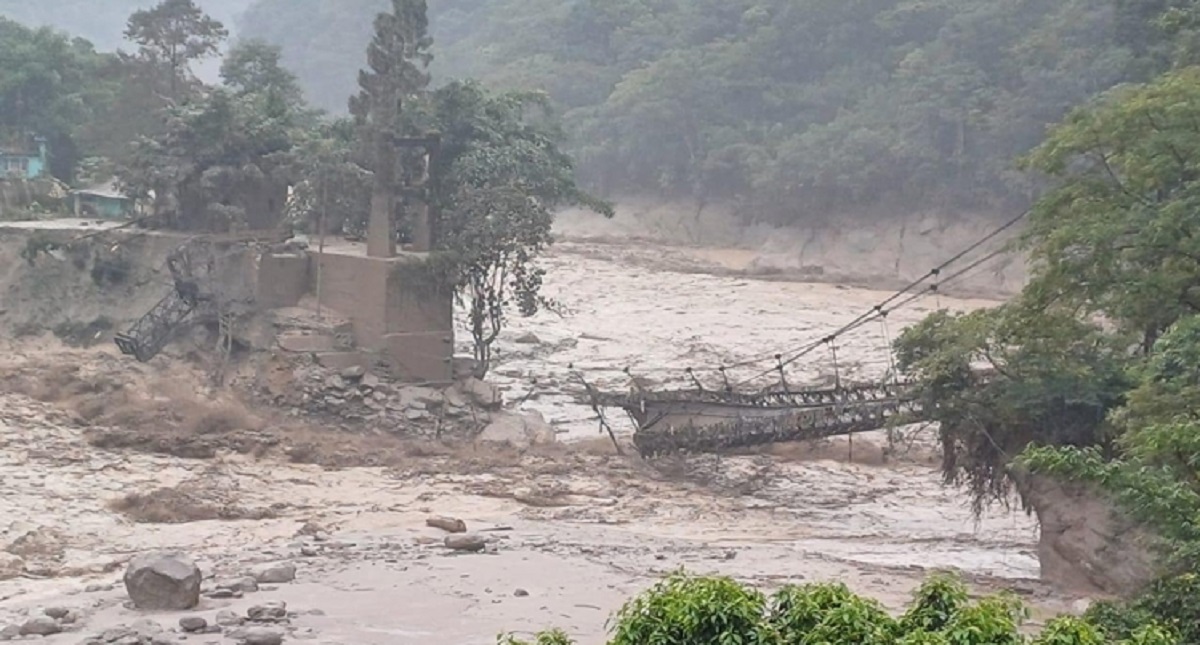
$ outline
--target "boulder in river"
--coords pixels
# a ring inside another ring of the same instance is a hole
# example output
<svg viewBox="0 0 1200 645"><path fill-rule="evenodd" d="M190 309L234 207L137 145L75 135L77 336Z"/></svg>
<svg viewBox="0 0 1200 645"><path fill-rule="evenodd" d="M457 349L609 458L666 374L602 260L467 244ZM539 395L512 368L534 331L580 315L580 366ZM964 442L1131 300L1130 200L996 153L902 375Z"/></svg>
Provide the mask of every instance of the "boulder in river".
<svg viewBox="0 0 1200 645"><path fill-rule="evenodd" d="M136 556L129 564L124 576L126 591L136 607L149 610L186 610L195 607L199 602L202 576L200 570L192 560L182 553L174 552L158 552Z"/></svg>
<svg viewBox="0 0 1200 645"><path fill-rule="evenodd" d="M547 422L541 414L535 411L521 414L504 412L492 414L490 422L479 435L478 440L487 443L507 443L519 449L526 449L532 446L551 444L557 442L557 435L553 426Z"/></svg>
<svg viewBox="0 0 1200 645"><path fill-rule="evenodd" d="M296 565L289 563L276 563L263 566L253 571L252 576L255 581L260 584L270 584L287 583L295 580L296 572Z"/></svg>
<svg viewBox="0 0 1200 645"><path fill-rule="evenodd" d="M486 546L486 539L481 536L472 534L454 534L446 537L444 541L444 546L452 550L468 552L478 552L483 550Z"/></svg>

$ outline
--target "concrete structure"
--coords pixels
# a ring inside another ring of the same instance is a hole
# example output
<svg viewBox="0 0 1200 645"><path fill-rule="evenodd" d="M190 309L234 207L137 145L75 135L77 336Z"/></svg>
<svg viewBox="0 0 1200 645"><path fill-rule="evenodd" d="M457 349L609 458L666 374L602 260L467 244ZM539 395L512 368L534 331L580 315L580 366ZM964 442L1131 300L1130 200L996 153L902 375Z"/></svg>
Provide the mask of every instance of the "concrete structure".
<svg viewBox="0 0 1200 645"><path fill-rule="evenodd" d="M134 201L116 189L114 181L89 188L73 191L71 195L75 217L96 217L104 219L122 219L132 214L134 209Z"/></svg>
<svg viewBox="0 0 1200 645"><path fill-rule="evenodd" d="M0 145L0 174L7 176L14 176L27 179L37 179L47 172L48 160L47 141L41 137L33 137L27 142L22 141L11 145Z"/></svg>
<svg viewBox="0 0 1200 645"><path fill-rule="evenodd" d="M410 382L448 382L453 380L453 294L427 283L420 275L426 254L403 253L391 258L368 257L361 245L340 244L320 254L309 252L265 253L260 257L257 275L257 299L260 307L271 309L297 306L308 297L318 298L322 308L351 321L356 352L338 352L337 366L359 365L399 380Z"/></svg>
<svg viewBox="0 0 1200 645"><path fill-rule="evenodd" d="M196 237L173 232L120 229L122 222L62 219L52 221L0 222L0 241L10 252L0 254L0 270L27 271L31 265L18 255L33 234L63 245L108 230L104 238L94 238L100 249L116 248L136 267L161 267L184 242L206 241L216 261L212 268L197 267L209 283L221 285L221 297L245 305L275 321L288 316L287 307L302 312L305 318L315 317L317 302L331 332L304 336L303 342L253 332L254 346L266 347L270 342L282 350L314 355L325 366L338 369L359 365L381 376L412 383L447 383L453 381L453 294L424 283L421 276L425 254L403 253L391 259L367 258L364 245L335 240L323 254L307 250L261 250L266 243L253 244L227 236ZM39 262L38 271L64 290L18 296L13 293L0 293L11 315L18 314L47 327L73 320L81 311L109 318L123 330L160 304L170 288L160 275L114 297L113 292L97 291L92 277L66 259L50 259ZM63 308L62 301L96 291L96 300Z"/></svg>
<svg viewBox="0 0 1200 645"><path fill-rule="evenodd" d="M439 152L441 143L440 135L433 134L421 137L393 137L391 141L380 148L379 157L387 170L381 171L392 176L399 160L396 154L396 149L417 149L421 151L421 167L418 176L412 179L400 192L412 208L413 225L411 250L418 252L426 252L432 249L433 237L428 191L433 156ZM389 259L396 256L396 232L392 219L398 196L389 186L385 188L377 183L373 190L367 234L367 257Z"/></svg>

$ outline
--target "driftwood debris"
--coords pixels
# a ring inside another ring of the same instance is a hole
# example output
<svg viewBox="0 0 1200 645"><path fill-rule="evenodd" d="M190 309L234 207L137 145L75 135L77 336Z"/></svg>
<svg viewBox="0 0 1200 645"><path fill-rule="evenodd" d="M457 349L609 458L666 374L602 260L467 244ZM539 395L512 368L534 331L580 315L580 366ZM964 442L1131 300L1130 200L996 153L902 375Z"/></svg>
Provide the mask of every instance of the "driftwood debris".
<svg viewBox="0 0 1200 645"><path fill-rule="evenodd" d="M453 534L466 533L467 529L465 522L460 519L440 516L428 518L426 521L426 526L440 529Z"/></svg>

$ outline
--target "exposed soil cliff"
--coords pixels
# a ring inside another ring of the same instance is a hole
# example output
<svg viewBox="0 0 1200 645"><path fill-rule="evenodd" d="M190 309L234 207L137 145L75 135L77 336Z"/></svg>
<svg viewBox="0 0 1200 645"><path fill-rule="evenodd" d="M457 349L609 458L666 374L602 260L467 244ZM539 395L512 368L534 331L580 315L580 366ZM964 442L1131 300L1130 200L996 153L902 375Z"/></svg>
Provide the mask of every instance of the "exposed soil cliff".
<svg viewBox="0 0 1200 645"><path fill-rule="evenodd" d="M1016 213L987 214L950 212L833 214L818 221L806 221L783 227L764 224L749 224L729 205L716 204L698 208L694 203L633 198L617 199L617 215L611 221L589 212L572 211L561 214L556 225L556 235L565 240L627 243L634 240L664 244L742 251L725 253L717 262L737 273L884 287L906 283L926 275L930 270L995 230ZM946 291L1008 295L1020 290L1026 279L1025 263L1020 255L1004 255L990 260L952 283ZM956 270L998 249L1018 231L1015 226L965 258Z"/></svg>
<svg viewBox="0 0 1200 645"><path fill-rule="evenodd" d="M167 255L180 241L156 235L87 237L87 231L76 228L55 228L48 222L35 229L16 223L0 226L0 331L17 336L36 335L48 329L72 344L87 344L112 337L110 332L135 320L147 311L172 288L165 261Z"/></svg>
<svg viewBox="0 0 1200 645"><path fill-rule="evenodd" d="M1110 499L1092 486L1040 476L1021 477L1020 488L1023 499L1036 512L1040 525L1038 552L1042 579L1064 588L1086 593L1099 592L1116 595L1129 595L1157 577L1158 570L1154 553L1154 536L1116 507Z"/></svg>

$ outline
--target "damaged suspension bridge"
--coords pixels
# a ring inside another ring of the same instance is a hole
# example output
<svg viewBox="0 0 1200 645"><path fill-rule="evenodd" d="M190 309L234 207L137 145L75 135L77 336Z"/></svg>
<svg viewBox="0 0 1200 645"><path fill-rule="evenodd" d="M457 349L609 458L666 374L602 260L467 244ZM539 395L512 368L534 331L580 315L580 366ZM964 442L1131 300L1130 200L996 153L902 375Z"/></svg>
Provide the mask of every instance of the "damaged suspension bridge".
<svg viewBox="0 0 1200 645"><path fill-rule="evenodd" d="M654 390L635 384L629 393L605 393L583 382L603 428L612 433L602 409L617 408L628 414L636 427L632 442L644 459L683 453L718 453L775 443L817 439L859 433L925 421L931 403L922 399L917 382L900 379L894 367L879 383L843 383L838 372L837 339L869 323L880 322L888 355L891 351L886 322L889 313L935 293L1007 251L1003 246L948 274L946 270L1021 221L1029 211L1015 217L931 271L839 329L788 354L775 354L716 369L722 385L706 388L691 367L683 371L693 385L692 389ZM800 387L787 383L787 367L821 349L827 349L835 377L832 386ZM729 369L771 361L775 364L752 377L736 383L729 380ZM973 372L975 384L984 384L995 375L989 368ZM775 382L754 392L747 387L770 376Z"/></svg>

